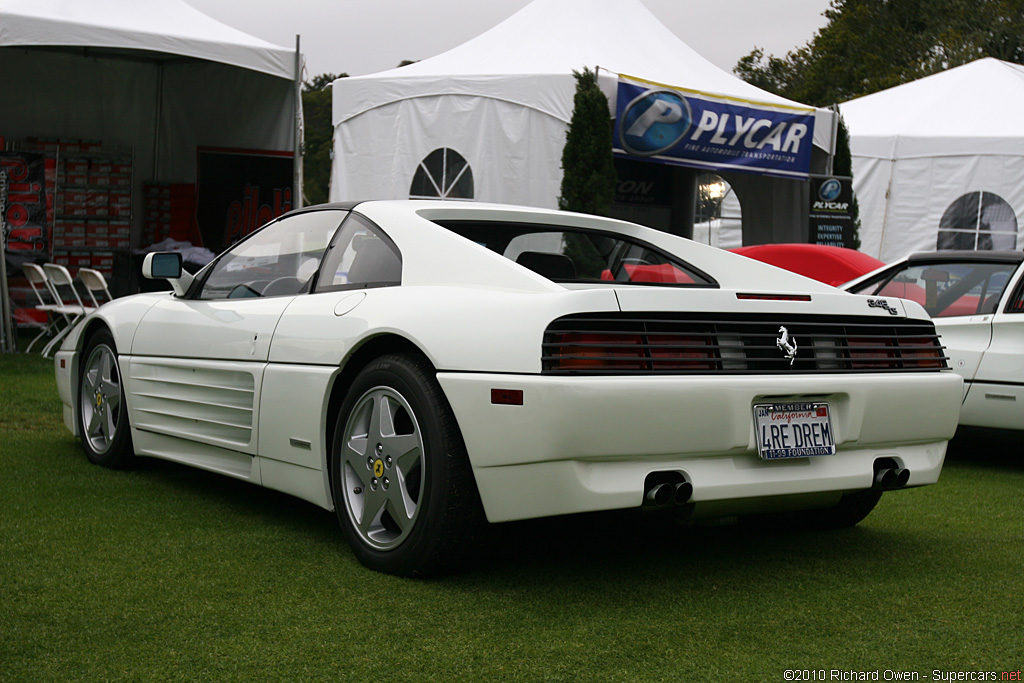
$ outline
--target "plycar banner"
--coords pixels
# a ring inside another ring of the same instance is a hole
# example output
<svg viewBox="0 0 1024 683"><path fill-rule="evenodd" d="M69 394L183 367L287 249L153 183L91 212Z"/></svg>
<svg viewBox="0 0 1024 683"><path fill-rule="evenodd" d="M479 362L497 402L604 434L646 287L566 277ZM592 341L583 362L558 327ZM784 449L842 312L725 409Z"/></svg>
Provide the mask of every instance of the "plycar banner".
<svg viewBox="0 0 1024 683"><path fill-rule="evenodd" d="M788 177L806 178L809 174L813 139L814 109L794 107L723 97L623 76L618 81L613 150L617 155L710 170L734 170Z"/></svg>

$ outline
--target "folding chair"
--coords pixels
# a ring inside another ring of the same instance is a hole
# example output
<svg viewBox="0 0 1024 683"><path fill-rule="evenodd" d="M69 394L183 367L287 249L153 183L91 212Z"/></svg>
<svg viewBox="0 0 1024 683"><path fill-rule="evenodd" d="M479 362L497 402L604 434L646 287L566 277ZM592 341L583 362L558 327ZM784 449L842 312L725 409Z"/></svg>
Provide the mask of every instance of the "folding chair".
<svg viewBox="0 0 1024 683"><path fill-rule="evenodd" d="M97 308L101 305L95 294L102 292L106 299L104 303L113 299L113 297L108 288L107 283L102 273L96 270L88 268L82 268L78 271L77 276L86 287L86 291L94 307Z"/></svg>
<svg viewBox="0 0 1024 683"><path fill-rule="evenodd" d="M25 352L30 352L34 344L43 337L48 335L60 329L58 313L63 319L66 325L70 325L71 320L62 309L62 305L50 290L50 284L43 268L36 264L27 262L22 265L23 271L33 291L38 304L34 306L34 309L45 313L47 317L47 325L28 345ZM49 299L55 303L47 303L40 291L40 287L45 290Z"/></svg>
<svg viewBox="0 0 1024 683"><path fill-rule="evenodd" d="M85 315L95 309L84 305L76 289L72 278L68 270L64 266L50 263L46 263L42 266L46 274L50 290L54 298L61 306L58 312L62 313L66 318L70 318L68 326L59 331L45 346L42 353L43 357L49 357L51 351L70 331L77 322ZM64 290L69 290L74 302L60 293Z"/></svg>

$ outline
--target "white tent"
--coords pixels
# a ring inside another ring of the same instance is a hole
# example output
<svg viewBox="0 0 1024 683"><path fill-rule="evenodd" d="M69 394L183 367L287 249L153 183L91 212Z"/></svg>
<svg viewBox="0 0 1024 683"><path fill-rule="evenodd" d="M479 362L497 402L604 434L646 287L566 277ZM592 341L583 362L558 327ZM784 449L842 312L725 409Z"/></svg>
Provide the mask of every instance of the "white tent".
<svg viewBox="0 0 1024 683"><path fill-rule="evenodd" d="M139 193L142 181L195 182L197 146L288 151L297 157L301 111L299 89L301 60L298 51L270 44L207 17L181 0L142 2L135 0L91 0L85 3L62 0L0 0L0 135L10 138L49 137L96 139L133 149L135 174L134 191Z"/></svg>
<svg viewBox="0 0 1024 683"><path fill-rule="evenodd" d="M1018 217L1024 214L1024 66L988 58L841 104L841 112L850 132L855 191L860 205L862 251L889 262L913 251L941 248L1017 249L1022 243L1018 230Z"/></svg>
<svg viewBox="0 0 1024 683"><path fill-rule="evenodd" d="M401 198L422 194L555 207L561 180L561 154L572 113L575 88L574 69L598 68L613 109L617 74L625 74L664 84L738 99L786 106L799 105L761 90L716 67L686 45L655 18L639 0L535 0L503 23L445 53L405 67L366 76L340 79L333 83L334 156L330 197L334 200L365 198ZM830 150L831 116L827 111L816 114L815 145Z"/></svg>

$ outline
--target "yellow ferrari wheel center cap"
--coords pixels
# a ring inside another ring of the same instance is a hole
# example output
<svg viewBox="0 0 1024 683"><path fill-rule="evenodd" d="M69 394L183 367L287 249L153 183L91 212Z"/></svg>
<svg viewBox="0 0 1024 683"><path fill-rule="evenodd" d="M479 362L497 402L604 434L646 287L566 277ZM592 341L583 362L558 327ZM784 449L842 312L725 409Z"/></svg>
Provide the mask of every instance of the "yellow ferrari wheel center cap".
<svg viewBox="0 0 1024 683"><path fill-rule="evenodd" d="M98 393L97 392L95 399L95 404L98 409L102 408L103 404L103 398L102 394Z"/></svg>
<svg viewBox="0 0 1024 683"><path fill-rule="evenodd" d="M373 468L374 476L379 478L383 476L384 472L384 462L380 459L376 459L373 463Z"/></svg>

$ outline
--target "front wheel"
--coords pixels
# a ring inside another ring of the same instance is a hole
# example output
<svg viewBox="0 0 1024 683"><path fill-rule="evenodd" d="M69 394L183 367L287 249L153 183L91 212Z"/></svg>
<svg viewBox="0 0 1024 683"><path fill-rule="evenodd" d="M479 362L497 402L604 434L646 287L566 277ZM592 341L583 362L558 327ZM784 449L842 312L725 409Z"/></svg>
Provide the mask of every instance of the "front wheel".
<svg viewBox="0 0 1024 683"><path fill-rule="evenodd" d="M108 331L104 330L94 335L89 341L85 349L78 394L79 431L82 444L89 460L95 464L114 468L126 466L134 456L132 445L123 384L117 360L116 348L112 337Z"/></svg>
<svg viewBox="0 0 1024 683"><path fill-rule="evenodd" d="M462 440L453 414L429 364L421 357L405 354L391 354L372 361L356 377L339 412L332 442L332 486L335 507L343 533L360 562L377 571L406 576L431 574L449 568L467 546L481 518L479 498Z"/></svg>

